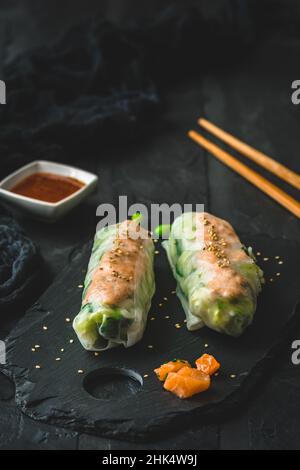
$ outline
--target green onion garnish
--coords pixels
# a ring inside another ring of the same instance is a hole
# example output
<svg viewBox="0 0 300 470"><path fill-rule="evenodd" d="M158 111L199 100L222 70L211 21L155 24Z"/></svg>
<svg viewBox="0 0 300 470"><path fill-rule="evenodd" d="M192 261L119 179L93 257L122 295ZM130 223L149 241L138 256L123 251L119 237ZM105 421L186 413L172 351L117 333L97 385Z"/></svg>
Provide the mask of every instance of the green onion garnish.
<svg viewBox="0 0 300 470"><path fill-rule="evenodd" d="M160 237L165 236L169 234L171 229L171 225L169 224L161 224L156 227L154 231L157 236Z"/></svg>
<svg viewBox="0 0 300 470"><path fill-rule="evenodd" d="M138 222L138 223L142 222L143 218L144 218L142 214L139 212L135 212L137 213L134 213L131 217L132 220Z"/></svg>

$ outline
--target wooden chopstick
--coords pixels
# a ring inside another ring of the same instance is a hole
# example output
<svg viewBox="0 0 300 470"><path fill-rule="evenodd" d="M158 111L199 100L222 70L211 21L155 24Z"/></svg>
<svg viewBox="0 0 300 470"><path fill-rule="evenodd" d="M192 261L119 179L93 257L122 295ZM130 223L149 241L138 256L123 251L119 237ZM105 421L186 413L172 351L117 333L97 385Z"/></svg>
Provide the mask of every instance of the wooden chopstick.
<svg viewBox="0 0 300 470"><path fill-rule="evenodd" d="M300 203L268 180L239 161L231 155L223 150L213 143L209 141L195 131L191 130L187 135L194 141L214 155L218 159L247 180L277 202L299 218L300 218Z"/></svg>
<svg viewBox="0 0 300 470"><path fill-rule="evenodd" d="M270 172L274 174L291 185L300 190L300 175L278 162L274 160L265 154L253 148L235 137L229 133L221 129L212 123L205 119L202 118L198 120L198 124L205 129L239 152Z"/></svg>

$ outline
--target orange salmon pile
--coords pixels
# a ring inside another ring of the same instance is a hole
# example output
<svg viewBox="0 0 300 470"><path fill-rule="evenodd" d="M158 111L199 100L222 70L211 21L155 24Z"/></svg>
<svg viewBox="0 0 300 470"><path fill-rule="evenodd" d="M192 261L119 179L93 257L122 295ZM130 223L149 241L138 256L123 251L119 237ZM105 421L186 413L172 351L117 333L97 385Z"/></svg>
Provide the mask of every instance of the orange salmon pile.
<svg viewBox="0 0 300 470"><path fill-rule="evenodd" d="M211 384L211 376L213 375L219 370L220 366L219 362L212 356L207 354L205 354L195 361L195 363L197 368L192 368L190 364L186 361L177 359L164 364L154 370L159 380L164 382L164 389L169 391L176 395L181 399L188 398L192 396L205 391L209 389Z"/></svg>

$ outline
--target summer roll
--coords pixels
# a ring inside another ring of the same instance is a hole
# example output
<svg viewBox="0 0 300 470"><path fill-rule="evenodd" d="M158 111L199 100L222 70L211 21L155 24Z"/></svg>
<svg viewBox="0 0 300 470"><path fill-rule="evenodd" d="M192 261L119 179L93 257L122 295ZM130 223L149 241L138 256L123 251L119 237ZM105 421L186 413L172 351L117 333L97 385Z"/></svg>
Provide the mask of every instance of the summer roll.
<svg viewBox="0 0 300 470"><path fill-rule="evenodd" d="M231 225L226 221L207 213L185 213L173 221L169 239L163 243L174 276L177 282L177 294L185 311L188 329L193 331L206 325L216 331L237 337L241 335L252 321L256 308L258 295L261 290L263 281L263 272L257 265L251 248L245 248Z"/></svg>
<svg viewBox="0 0 300 470"><path fill-rule="evenodd" d="M153 294L155 290L155 285L153 265L154 253L154 244L147 231L133 220L128 220L121 223L103 228L96 233L84 285L81 310L75 318L72 326L85 350L98 351L121 345L128 347L132 346L142 338L145 328Z"/></svg>

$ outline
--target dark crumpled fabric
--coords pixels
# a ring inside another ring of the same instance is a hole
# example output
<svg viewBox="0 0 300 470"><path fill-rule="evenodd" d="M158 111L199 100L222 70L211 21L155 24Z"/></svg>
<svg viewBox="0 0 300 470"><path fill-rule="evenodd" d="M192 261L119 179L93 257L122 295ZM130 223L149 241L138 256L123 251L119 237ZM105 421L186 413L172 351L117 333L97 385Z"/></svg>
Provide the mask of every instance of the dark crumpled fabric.
<svg viewBox="0 0 300 470"><path fill-rule="evenodd" d="M36 246L25 234L17 222L12 219L0 206L0 315L7 313L5 309L26 300L28 295L40 285L40 280L41 259Z"/></svg>
<svg viewBox="0 0 300 470"><path fill-rule="evenodd" d="M227 61L242 51L245 46L251 42L250 20L245 10L237 9L214 21L204 21L197 9L173 7L162 12L160 16L144 24L132 27L121 28L100 19L87 20L66 32L55 43L20 56L4 68L4 78L7 83L7 104L0 107L0 151L2 160L0 177L20 165L37 158L44 158L67 161L68 156L102 148L105 142L116 143L135 139L143 134L149 123L155 122L154 117L160 106L160 91L165 87L169 87L183 76L197 69L205 68L209 62L213 63ZM241 4L247 5L247 0L241 0Z"/></svg>

